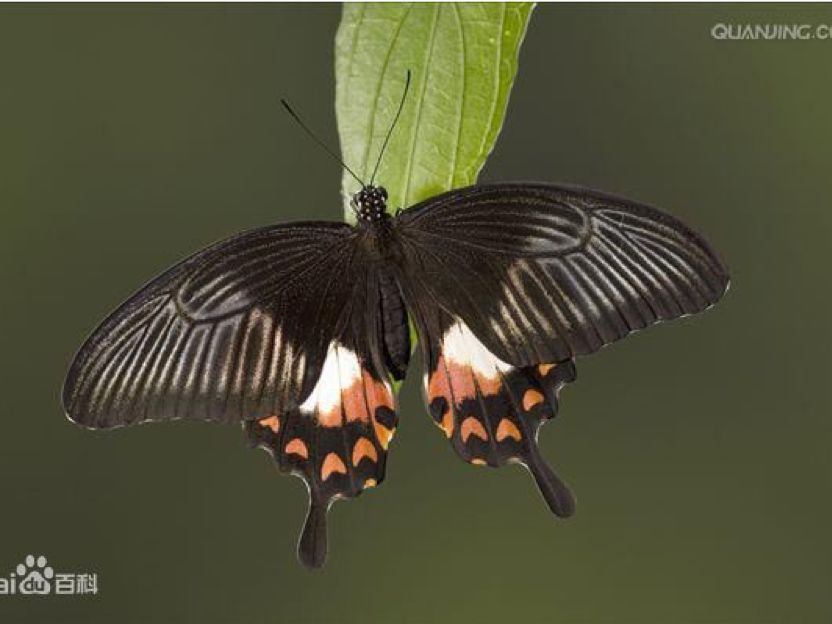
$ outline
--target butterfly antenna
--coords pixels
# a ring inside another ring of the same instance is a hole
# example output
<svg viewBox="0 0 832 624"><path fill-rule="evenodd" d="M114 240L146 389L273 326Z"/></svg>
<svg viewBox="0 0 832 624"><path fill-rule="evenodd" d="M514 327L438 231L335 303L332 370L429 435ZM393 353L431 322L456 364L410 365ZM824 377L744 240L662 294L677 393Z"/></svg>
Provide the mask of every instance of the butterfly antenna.
<svg viewBox="0 0 832 624"><path fill-rule="evenodd" d="M328 146L313 133L292 108L286 100L281 98L281 103L289 114L308 135L328 154L337 162L363 187L367 186Z"/></svg>
<svg viewBox="0 0 832 624"><path fill-rule="evenodd" d="M402 111L410 85L411 79L411 71L408 69L406 73L406 81L403 93L395 116L384 141L375 167L369 184L372 186L380 165L382 159L393 131L398 121Z"/></svg>

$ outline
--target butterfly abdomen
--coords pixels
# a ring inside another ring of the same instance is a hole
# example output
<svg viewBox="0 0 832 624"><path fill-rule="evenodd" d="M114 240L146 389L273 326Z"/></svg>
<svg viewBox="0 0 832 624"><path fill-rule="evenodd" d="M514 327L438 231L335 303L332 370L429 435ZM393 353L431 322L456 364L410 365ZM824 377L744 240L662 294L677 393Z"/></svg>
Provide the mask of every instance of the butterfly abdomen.
<svg viewBox="0 0 832 624"><path fill-rule="evenodd" d="M411 351L409 326L407 314L403 298L399 287L391 271L382 269L379 273L379 282L382 329L384 348L384 357L386 366L396 380L404 379Z"/></svg>

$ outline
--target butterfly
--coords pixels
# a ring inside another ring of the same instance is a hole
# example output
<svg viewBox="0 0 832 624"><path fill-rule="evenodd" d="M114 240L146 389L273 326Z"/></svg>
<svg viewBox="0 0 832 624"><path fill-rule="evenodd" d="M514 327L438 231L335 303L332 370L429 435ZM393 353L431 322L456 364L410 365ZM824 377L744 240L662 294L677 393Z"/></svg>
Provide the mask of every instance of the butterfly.
<svg viewBox="0 0 832 624"><path fill-rule="evenodd" d="M309 508L298 546L298 557L306 566L321 567L327 554L326 512L334 500L354 497L383 481L389 446L398 422L394 382L405 378L411 353L410 321L415 327L424 363L423 389L428 412L456 453L467 463L497 467L512 463L527 467L552 513L563 518L574 513L574 497L541 455L537 442L539 427L557 414L559 390L576 379L575 357L592 353L644 327L704 310L718 301L728 287L728 269L705 239L676 218L651 207L591 189L540 183L498 183L451 190L391 215L385 188L370 181L351 197L357 223L314 221L279 224L241 233L191 255L148 283L118 308L89 337L73 359L64 387L63 403L69 419L88 428L103 429L156 421L190 419L241 424L251 444L271 452L280 471L300 476L309 488Z"/></svg>

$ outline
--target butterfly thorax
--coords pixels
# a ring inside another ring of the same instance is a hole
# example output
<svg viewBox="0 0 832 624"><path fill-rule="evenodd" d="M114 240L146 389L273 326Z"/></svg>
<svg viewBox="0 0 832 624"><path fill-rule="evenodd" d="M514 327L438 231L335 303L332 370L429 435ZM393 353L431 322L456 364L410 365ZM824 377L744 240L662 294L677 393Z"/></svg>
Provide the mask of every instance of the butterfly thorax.
<svg viewBox="0 0 832 624"><path fill-rule="evenodd" d="M357 218L356 228L362 241L362 247L372 261L383 264L395 263L401 254L395 239L394 226L393 220L387 210L387 190L381 186L366 185L351 198L351 205Z"/></svg>
<svg viewBox="0 0 832 624"><path fill-rule="evenodd" d="M389 219L387 211L387 201L388 195L386 189L380 186L367 185L352 196L351 203L353 209L360 224L378 224Z"/></svg>

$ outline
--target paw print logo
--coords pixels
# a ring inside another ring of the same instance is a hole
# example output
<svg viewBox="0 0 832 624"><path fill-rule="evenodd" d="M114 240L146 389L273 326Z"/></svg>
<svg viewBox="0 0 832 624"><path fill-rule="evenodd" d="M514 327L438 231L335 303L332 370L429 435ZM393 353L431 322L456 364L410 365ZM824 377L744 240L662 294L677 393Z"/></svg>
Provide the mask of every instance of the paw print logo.
<svg viewBox="0 0 832 624"><path fill-rule="evenodd" d="M17 575L19 579L18 588L21 594L30 595L42 595L49 594L51 590L51 584L50 579L54 577L54 572L53 568L47 565L47 561L45 556L41 555L36 558L31 554L26 556L25 562L18 565L16 569Z"/></svg>

